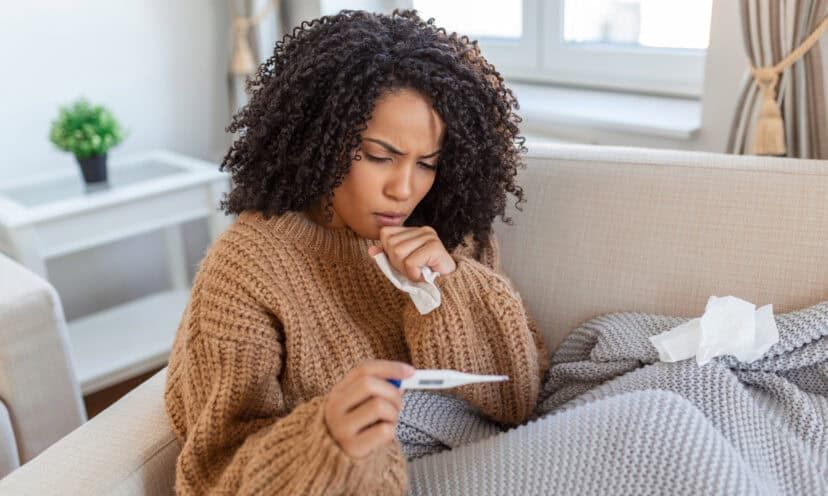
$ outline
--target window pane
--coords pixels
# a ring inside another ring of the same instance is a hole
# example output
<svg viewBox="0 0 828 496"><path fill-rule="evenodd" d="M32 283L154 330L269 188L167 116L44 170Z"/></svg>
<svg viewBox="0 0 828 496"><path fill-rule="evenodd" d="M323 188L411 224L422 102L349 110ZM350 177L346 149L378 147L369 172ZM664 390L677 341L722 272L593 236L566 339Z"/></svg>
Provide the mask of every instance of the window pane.
<svg viewBox="0 0 828 496"><path fill-rule="evenodd" d="M322 15L330 15L337 14L341 9L356 10L364 10L370 12L384 12L389 13L386 3L382 0L320 0L320 11Z"/></svg>
<svg viewBox="0 0 828 496"><path fill-rule="evenodd" d="M437 25L444 27L449 33L453 31L466 35L473 39L482 38L520 38L523 32L522 25L523 9L521 0L413 0L413 8L417 9L423 18L434 17Z"/></svg>
<svg viewBox="0 0 828 496"><path fill-rule="evenodd" d="M708 45L712 0L565 0L564 17L564 41L572 43L606 43L665 48L706 49Z"/></svg>

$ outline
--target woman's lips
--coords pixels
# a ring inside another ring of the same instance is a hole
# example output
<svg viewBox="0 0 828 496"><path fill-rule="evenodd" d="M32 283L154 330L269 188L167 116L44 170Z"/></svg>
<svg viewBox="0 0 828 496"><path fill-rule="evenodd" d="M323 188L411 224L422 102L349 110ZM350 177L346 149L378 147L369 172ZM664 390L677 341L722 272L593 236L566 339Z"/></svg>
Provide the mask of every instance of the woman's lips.
<svg viewBox="0 0 828 496"><path fill-rule="evenodd" d="M375 218L376 218L379 225L384 226L401 226L405 220L405 216L401 215L396 215L396 216L380 214L374 214Z"/></svg>

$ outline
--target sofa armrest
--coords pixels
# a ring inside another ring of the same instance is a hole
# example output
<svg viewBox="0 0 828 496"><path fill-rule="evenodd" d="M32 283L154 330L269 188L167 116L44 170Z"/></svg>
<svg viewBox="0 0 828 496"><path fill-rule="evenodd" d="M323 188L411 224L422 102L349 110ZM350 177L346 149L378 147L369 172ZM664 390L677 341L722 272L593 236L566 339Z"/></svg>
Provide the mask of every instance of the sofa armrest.
<svg viewBox="0 0 828 496"><path fill-rule="evenodd" d="M163 395L167 369L164 368L121 399L8 476L0 481L0 494L24 494L51 495L80 494L92 496L108 494L131 495L157 495L174 494L175 462L180 448L166 418Z"/></svg>
<svg viewBox="0 0 828 496"><path fill-rule="evenodd" d="M0 396L8 411L18 450L20 463L25 463L53 443L83 423L86 416L72 358L65 318L59 297L53 286L41 277L4 255L0 254Z"/></svg>

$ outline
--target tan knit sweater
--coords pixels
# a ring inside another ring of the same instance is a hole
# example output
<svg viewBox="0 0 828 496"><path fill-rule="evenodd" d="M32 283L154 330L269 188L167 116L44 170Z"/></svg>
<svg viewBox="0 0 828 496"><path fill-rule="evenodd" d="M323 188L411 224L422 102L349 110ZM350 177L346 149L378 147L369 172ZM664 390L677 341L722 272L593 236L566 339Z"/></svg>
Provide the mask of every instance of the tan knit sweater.
<svg viewBox="0 0 828 496"><path fill-rule="evenodd" d="M493 419L512 424L525 422L536 402L541 376L548 363L542 336L526 313L519 295L499 271L497 242L492 242L479 260L471 258L471 246L455 249L456 271L436 279L442 294L442 305L425 316L419 314L407 294L394 288L367 253L367 248L380 242L361 238L349 229L327 229L298 212L267 219L253 211L243 213L217 240L200 263L187 308L182 317L170 359L165 393L166 411L182 447L176 466L176 487L178 494L404 494L407 484L405 460L396 441L360 460L347 455L330 435L323 418L325 395L349 370L366 359L378 358L405 361L419 368L446 368L475 373L509 375L511 382L471 385L454 390Z"/></svg>

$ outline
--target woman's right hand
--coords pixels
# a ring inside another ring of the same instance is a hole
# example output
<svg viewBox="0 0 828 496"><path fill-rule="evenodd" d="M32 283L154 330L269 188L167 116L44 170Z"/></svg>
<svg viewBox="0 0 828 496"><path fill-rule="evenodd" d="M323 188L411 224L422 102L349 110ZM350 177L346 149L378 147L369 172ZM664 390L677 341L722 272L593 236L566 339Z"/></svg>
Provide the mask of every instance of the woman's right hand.
<svg viewBox="0 0 828 496"><path fill-rule="evenodd" d="M362 458L394 439L398 417L402 407L402 391L389 383L386 379L403 379L412 375L415 369L406 363L382 360L370 360L357 365L337 384L329 391L324 407L324 420L332 436L346 453L355 458Z"/></svg>

